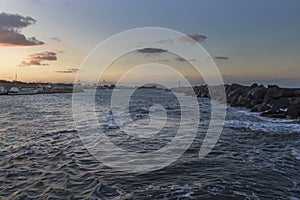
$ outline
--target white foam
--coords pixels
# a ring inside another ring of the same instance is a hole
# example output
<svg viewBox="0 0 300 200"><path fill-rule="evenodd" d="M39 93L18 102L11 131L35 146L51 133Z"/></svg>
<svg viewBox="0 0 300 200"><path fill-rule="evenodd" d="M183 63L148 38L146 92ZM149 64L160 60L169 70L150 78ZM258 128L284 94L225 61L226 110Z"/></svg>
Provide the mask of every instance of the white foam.
<svg viewBox="0 0 300 200"><path fill-rule="evenodd" d="M298 160L300 160L300 154L299 150L298 150L294 148L292 148L292 153L291 153L294 158Z"/></svg>
<svg viewBox="0 0 300 200"><path fill-rule="evenodd" d="M278 121L272 122L274 121L259 122L251 121L246 119L246 120L243 121L239 120L228 120L225 122L225 126L229 127L240 128L248 128L254 131L274 132L280 133L278 132L295 133L300 133L300 124L290 123L276 122Z"/></svg>
<svg viewBox="0 0 300 200"><path fill-rule="evenodd" d="M107 123L105 126L106 129L119 129L119 127L115 122L115 118L113 114L112 109L108 109L105 113L105 116ZM120 115L120 113L117 114Z"/></svg>
<svg viewBox="0 0 300 200"><path fill-rule="evenodd" d="M251 112L247 110L239 110L234 112L239 113L246 115L247 116L249 116L254 117L263 121L274 122L280 122L287 123L292 122L296 122L299 120L293 119L286 119L272 118L260 116L260 113L255 112Z"/></svg>

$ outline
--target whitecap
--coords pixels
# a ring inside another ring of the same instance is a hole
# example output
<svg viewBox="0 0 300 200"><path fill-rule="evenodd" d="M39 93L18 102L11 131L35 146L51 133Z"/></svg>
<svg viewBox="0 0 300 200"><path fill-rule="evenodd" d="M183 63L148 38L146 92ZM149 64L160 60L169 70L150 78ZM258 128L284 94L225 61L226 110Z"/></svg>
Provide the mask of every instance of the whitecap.
<svg viewBox="0 0 300 200"><path fill-rule="evenodd" d="M294 158L298 160L300 160L300 153L297 149L293 148L292 149L292 153L291 153Z"/></svg>

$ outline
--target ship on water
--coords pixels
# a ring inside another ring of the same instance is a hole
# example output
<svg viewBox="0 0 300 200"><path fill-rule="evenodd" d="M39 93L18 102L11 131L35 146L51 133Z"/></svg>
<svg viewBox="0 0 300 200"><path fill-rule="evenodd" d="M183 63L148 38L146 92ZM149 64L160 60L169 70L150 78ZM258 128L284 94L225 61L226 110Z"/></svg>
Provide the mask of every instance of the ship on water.
<svg viewBox="0 0 300 200"><path fill-rule="evenodd" d="M40 92L40 88L34 89L36 88L29 88L21 90L19 88L17 85L17 73L15 76L15 86L10 88L9 92L8 90L8 95L29 95L38 94Z"/></svg>
<svg viewBox="0 0 300 200"><path fill-rule="evenodd" d="M10 88L10 89L8 93L8 95L29 95L38 94L39 92L39 90L37 89L32 89L23 91L19 91L21 90L17 87L14 87Z"/></svg>

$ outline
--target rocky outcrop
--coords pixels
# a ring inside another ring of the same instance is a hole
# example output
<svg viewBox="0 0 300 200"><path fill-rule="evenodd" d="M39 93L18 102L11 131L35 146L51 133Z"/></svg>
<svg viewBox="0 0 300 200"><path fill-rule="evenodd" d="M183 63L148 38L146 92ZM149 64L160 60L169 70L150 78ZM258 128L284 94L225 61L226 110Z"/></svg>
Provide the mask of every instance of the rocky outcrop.
<svg viewBox="0 0 300 200"><path fill-rule="evenodd" d="M225 85L226 99L227 103L234 107L245 107L249 109L253 112L260 112L262 116L280 118L300 119L300 89L282 88L276 85L270 85L267 87L255 83L250 86L245 86L237 84ZM206 98L210 98L208 86L203 85L201 86L196 86L193 88L197 97Z"/></svg>

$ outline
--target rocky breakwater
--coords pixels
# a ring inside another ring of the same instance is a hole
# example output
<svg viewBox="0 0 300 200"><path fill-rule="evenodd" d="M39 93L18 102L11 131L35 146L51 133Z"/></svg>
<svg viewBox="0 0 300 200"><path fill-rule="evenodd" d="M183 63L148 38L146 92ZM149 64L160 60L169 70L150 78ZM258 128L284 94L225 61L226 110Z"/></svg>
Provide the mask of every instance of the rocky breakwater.
<svg viewBox="0 0 300 200"><path fill-rule="evenodd" d="M249 109L253 112L260 112L262 116L278 118L300 119L300 89L292 88L281 88L276 85L270 85L267 87L255 83L250 86L245 86L237 84L225 85L226 99L227 103L234 107L245 107ZM210 98L208 87L209 86L204 85L193 87L195 93L197 97L206 98ZM218 90L218 86L215 86L215 89ZM225 101L220 99L216 100Z"/></svg>

